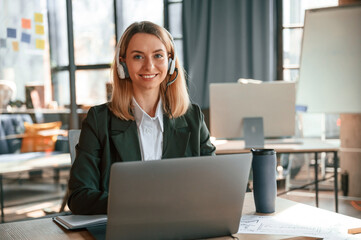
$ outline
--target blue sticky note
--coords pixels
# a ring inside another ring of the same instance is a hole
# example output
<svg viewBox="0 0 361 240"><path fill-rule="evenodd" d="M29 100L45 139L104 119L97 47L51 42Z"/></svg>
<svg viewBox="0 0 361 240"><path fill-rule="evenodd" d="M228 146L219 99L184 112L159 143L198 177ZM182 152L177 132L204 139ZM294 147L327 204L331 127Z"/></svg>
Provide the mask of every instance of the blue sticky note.
<svg viewBox="0 0 361 240"><path fill-rule="evenodd" d="M16 29L12 28L7 28L7 37L10 38L16 38Z"/></svg>
<svg viewBox="0 0 361 240"><path fill-rule="evenodd" d="M6 48L7 44L6 39L0 38L0 48Z"/></svg>
<svg viewBox="0 0 361 240"><path fill-rule="evenodd" d="M31 35L26 33L22 32L21 38L21 42L30 43Z"/></svg>
<svg viewBox="0 0 361 240"><path fill-rule="evenodd" d="M296 106L296 111L299 112L307 112L307 106L305 105L296 105L295 108Z"/></svg>

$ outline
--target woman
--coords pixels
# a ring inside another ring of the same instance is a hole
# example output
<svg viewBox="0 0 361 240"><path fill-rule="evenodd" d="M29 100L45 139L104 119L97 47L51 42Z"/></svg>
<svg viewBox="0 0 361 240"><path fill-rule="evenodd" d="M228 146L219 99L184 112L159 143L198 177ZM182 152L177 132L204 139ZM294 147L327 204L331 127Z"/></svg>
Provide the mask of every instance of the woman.
<svg viewBox="0 0 361 240"><path fill-rule="evenodd" d="M190 103L183 71L176 56L172 36L163 28L151 22L137 22L129 26L118 43L117 50L112 68L113 84L112 98L110 102L98 106L92 107L82 125L82 130L77 148L77 155L70 173L68 206L74 214L105 214L107 209L109 178L111 164L117 162L154 160L168 158L208 155L214 155L215 147L211 144L208 130L199 107Z"/></svg>

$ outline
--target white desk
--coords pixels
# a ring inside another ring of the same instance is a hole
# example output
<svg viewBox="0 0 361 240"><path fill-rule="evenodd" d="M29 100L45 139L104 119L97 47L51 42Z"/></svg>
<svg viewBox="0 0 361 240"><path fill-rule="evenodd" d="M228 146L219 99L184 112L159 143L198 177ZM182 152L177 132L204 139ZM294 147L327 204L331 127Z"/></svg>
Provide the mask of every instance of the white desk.
<svg viewBox="0 0 361 240"><path fill-rule="evenodd" d="M317 160L318 158L318 154L323 152L328 153L328 152L333 153L334 157L333 159L334 167L334 184L335 206L335 211L338 212L338 170L337 172L338 164L338 153L340 145L339 140L325 141L318 139L302 139L302 144L289 144L285 143L279 144L265 144L265 148L275 149L276 153L311 153L315 154L315 179L314 183L315 185L316 203L316 207L318 207L318 168L318 164ZM242 153L249 152L249 149L245 149L245 145L244 141L240 140L215 140L211 142L216 146L216 154L227 154Z"/></svg>
<svg viewBox="0 0 361 240"><path fill-rule="evenodd" d="M65 229L53 222L51 218L44 218L42 219L30 220L17 222L0 224L0 239L5 240L15 239L20 240L31 239L43 240L59 239L75 239L79 240L90 239L94 239L92 235L85 229L70 231ZM280 216L285 219L288 223L295 223L295 227L298 227L297 223L301 219L306 222L311 218L315 220L325 221L325 218L328 224L341 223L339 227L346 229L360 227L361 225L361 220L314 207L280 198L276 198L276 212L268 215L276 216ZM234 237L236 237L240 240L261 240L289 239L306 240L315 239L317 238L303 237L296 237L274 234L235 234ZM252 215L256 215L252 193L247 193L244 203L243 214ZM230 237L224 237L220 238L215 238L212 240L218 240L233 239Z"/></svg>
<svg viewBox="0 0 361 240"><path fill-rule="evenodd" d="M4 203L3 182L2 180L4 175L9 174L23 172L27 172L36 170L53 169L58 169L66 167L71 167L70 153L51 155L47 155L39 157L34 152L35 158L28 158L32 153L24 153L22 154L5 154L0 156L0 202L1 218L1 222L4 222Z"/></svg>
<svg viewBox="0 0 361 240"><path fill-rule="evenodd" d="M318 139L302 139L302 144L295 144L291 143L287 144L287 140L284 139L285 143L279 144L265 144L264 148L268 148L275 149L277 153L298 153L331 152L338 151L340 147L340 143L339 140L325 141ZM250 150L245 148L245 144L243 140L215 140L211 142L217 147L216 154L225 154L240 153L249 152Z"/></svg>

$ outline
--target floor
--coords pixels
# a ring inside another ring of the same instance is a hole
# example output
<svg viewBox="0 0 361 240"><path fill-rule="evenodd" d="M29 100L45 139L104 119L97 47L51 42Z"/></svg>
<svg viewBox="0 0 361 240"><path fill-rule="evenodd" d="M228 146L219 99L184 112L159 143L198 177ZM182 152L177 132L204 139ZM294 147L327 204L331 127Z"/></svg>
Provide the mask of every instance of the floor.
<svg viewBox="0 0 361 240"><path fill-rule="evenodd" d="M310 185L309 187L302 189L295 189L310 182L314 181L314 166L309 166L304 163L302 163L299 171L296 176L290 179L289 186L290 191L285 194L279 195L285 192L285 188L284 184L278 187L278 191L279 197L306 204L312 206L316 206L316 201L315 196L314 185ZM318 207L327 210L331 211L335 211L335 195L333 190L334 188L333 167L327 167L327 163L323 163L324 167L319 169L318 175L319 179L323 178L328 180L320 181L319 184L319 202ZM341 184L339 181L338 200L338 212L345 215L361 219L361 197L344 196L341 188Z"/></svg>
<svg viewBox="0 0 361 240"><path fill-rule="evenodd" d="M68 172L63 170L59 183L54 183L52 172L44 172L40 174L30 175L15 175L9 176L4 180L5 212L5 222L9 222L21 220L41 217L52 214L58 214L65 193L66 183L68 176ZM342 196L342 192L339 190L339 213L354 217L361 219L361 198L349 197ZM327 210L334 211L335 207L333 188L333 179L320 183L319 203L319 207ZM315 196L314 189L310 188L309 189L295 190L282 195L280 197L313 206L315 206ZM309 175L309 170L303 167L295 178L290 180L290 185L291 189L313 179L308 179L313 173ZM284 192L284 185L280 184L278 189L278 193ZM331 173L326 173L327 178ZM65 210L70 211L67 207Z"/></svg>
<svg viewBox="0 0 361 240"><path fill-rule="evenodd" d="M65 194L66 184L68 177L68 171L60 171L60 179L57 183L53 178L54 174L52 171L44 171L40 173L20 175L18 174L7 175L3 180L4 184L3 188L4 192L4 203L5 207L4 212L5 218L5 222L9 222L28 219L36 218L58 213ZM64 211L70 211L67 207Z"/></svg>

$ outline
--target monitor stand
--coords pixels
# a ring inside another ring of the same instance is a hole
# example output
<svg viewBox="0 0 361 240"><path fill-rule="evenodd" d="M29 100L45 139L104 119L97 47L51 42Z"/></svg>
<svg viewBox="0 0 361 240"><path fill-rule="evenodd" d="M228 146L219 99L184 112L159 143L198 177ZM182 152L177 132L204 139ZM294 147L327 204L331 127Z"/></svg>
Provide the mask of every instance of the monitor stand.
<svg viewBox="0 0 361 240"><path fill-rule="evenodd" d="M253 117L249 118L244 118L243 121L243 134L245 141L245 148L249 149L250 148L264 148L264 135L263 118L261 117Z"/></svg>

